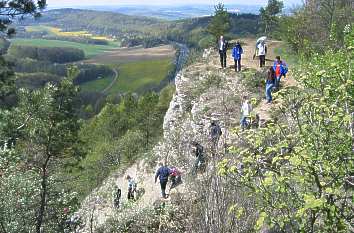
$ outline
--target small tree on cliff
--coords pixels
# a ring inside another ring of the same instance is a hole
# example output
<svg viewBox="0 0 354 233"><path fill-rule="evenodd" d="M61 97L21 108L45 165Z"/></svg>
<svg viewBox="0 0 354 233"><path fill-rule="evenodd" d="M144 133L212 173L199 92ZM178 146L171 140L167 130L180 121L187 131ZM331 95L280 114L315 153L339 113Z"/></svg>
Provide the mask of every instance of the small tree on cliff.
<svg viewBox="0 0 354 233"><path fill-rule="evenodd" d="M278 0L268 0L268 3L266 7L264 8L263 6L260 10L260 13L262 25L265 35L266 34L272 31L277 24L278 22L278 15L281 13L284 6L283 2Z"/></svg>
<svg viewBox="0 0 354 233"><path fill-rule="evenodd" d="M214 7L215 9L215 14L208 26L207 31L211 34L217 39L220 36L225 34L229 32L230 28L230 18L226 8L225 8L224 4L220 3Z"/></svg>

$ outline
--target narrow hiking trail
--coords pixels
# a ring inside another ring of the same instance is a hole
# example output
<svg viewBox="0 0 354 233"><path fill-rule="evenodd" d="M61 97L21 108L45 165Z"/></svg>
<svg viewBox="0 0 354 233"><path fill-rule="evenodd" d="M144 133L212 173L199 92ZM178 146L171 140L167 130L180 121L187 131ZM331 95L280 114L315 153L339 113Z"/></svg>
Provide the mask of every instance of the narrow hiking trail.
<svg viewBox="0 0 354 233"><path fill-rule="evenodd" d="M83 201L78 213L83 223L78 232L83 233L94 232L110 220L124 214L133 214L146 208L152 208L156 202L161 200L159 183L155 184L154 179L158 161L167 161L170 166L178 166L185 176L189 174L195 159L191 151L190 142L197 141L205 145L207 153L210 153L209 145L209 125L212 120L219 120L223 133L219 146L220 150L236 141L236 136L232 134L232 130L239 126L241 101L242 95L253 95L243 83L242 76L234 71L232 58L228 52L228 62L229 68L224 70L220 68L218 53L214 51L205 59L184 68L175 78L176 92L164 119L163 132L163 138L153 151L155 161L144 159L133 164L124 171L116 171L108 178ZM244 39L243 71L252 69L258 71L259 60L253 60L254 46L255 41L251 39ZM127 174L131 176L138 182L138 188L142 193L141 197L132 204L128 204L127 197L128 184L125 178ZM271 111L276 105L276 99L274 104L269 105L262 101L254 110L263 119L267 121L271 119ZM188 180L171 193L171 202L175 200L175 195L185 195L185 203L194 199L188 191ZM269 52L266 66L273 65L273 59L276 55L274 50L282 45L280 41L268 41L268 48ZM122 191L121 208L117 210L113 206L113 195L116 184ZM218 159L213 159L213 164L201 179L215 175L215 169ZM292 86L297 84L291 77L291 71L287 78L281 82L283 86ZM263 96L264 92L259 94Z"/></svg>
<svg viewBox="0 0 354 233"><path fill-rule="evenodd" d="M107 94L109 90L113 87L118 80L118 76L119 76L117 69L114 68L113 70L114 74L115 75L113 80L112 81L101 93L103 94Z"/></svg>
<svg viewBox="0 0 354 233"><path fill-rule="evenodd" d="M253 69L257 71L263 70L259 66L259 61L258 57L252 59L255 52L255 47L256 39L247 38L239 40L243 43L242 47L245 53L242 56L242 70L249 69ZM267 121L271 119L270 114L273 108L277 106L278 102L277 102L276 97L271 105L267 104L266 100L262 101L254 110L260 117L262 120ZM280 41L268 40L267 42L268 52L266 58L266 67L273 66L274 60L277 55L276 50L284 45L284 43ZM281 85L283 88L288 87L296 86L298 85L292 75L291 66L286 78L282 78ZM227 62L229 69L234 69L234 61L231 55L231 51L228 52ZM220 68L220 64L218 60L214 60L214 65ZM265 96L265 92L261 94ZM247 91L244 93L247 95Z"/></svg>

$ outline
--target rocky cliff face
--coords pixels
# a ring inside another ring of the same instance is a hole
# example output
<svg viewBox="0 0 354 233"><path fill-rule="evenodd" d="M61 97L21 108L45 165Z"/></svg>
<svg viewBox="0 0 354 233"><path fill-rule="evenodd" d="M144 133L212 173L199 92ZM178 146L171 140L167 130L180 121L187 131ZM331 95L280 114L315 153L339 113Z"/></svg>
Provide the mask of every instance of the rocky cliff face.
<svg viewBox="0 0 354 233"><path fill-rule="evenodd" d="M227 154L227 148L236 137L230 132L239 125L241 99L243 95L260 99L259 94L252 94L245 85L244 80L246 73L254 74L254 70L244 70L243 74L237 73L232 69L219 69L217 54L212 55L205 55L204 59L191 65L180 72L175 79L176 92L164 119L164 138L154 149L154 162L144 160L130 167L126 172L113 174L103 185L92 193L83 203L79 213L83 222L80 232L96 232L98 228L104 231L106 221L118 220L127 213L134 214L133 210L141 210L150 207L160 201L159 185L154 183L154 172L158 161L164 161L170 166L177 166L182 170L185 183L171 192L171 204L175 204L175 196L179 197L180 204L184 201L193 201L197 195L191 194L195 185L194 180L211 182L217 184L218 180L209 180L210 177L216 177L216 163ZM206 172L197 176L192 176L191 172L195 159L192 153L190 143L196 141L203 145L210 162ZM127 184L123 177L128 174L138 178L138 187L145 192L135 204L128 206L125 193ZM209 136L209 128L212 121L218 121L222 128L223 134L218 146L216 157L212 157ZM113 207L113 192L115 184L123 189L123 208L116 211ZM208 222L209 214L202 216ZM211 205L218 205L216 201L211 201ZM214 221L222 221L221 215ZM184 228L186 232L192 232L191 229ZM211 184L208 188L216 187Z"/></svg>

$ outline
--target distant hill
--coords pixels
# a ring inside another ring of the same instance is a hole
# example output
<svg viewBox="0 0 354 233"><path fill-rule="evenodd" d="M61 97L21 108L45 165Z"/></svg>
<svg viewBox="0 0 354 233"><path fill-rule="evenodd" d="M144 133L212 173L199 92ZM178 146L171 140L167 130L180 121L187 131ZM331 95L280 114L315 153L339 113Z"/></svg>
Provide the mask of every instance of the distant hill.
<svg viewBox="0 0 354 233"><path fill-rule="evenodd" d="M27 20L21 21L20 25L29 25L40 24L48 25L60 28L66 31L76 31L85 30L97 35L108 35L114 38L121 40L123 46L129 46L144 45L144 47L149 47L173 41L179 42L187 44L191 47L203 47L204 41L208 36L210 42L210 36L205 30L212 17L210 16L191 18L171 21L149 17L125 15L124 14L104 11L83 10L75 9L60 9L46 11L41 18L37 20ZM237 36L245 36L254 35L259 32L259 16L254 14L230 14L231 18L231 29L230 33L232 37Z"/></svg>
<svg viewBox="0 0 354 233"><path fill-rule="evenodd" d="M22 25L39 24L46 24L59 27L65 30L80 30L85 29L96 33L97 34L111 34L119 36L129 33L131 37L142 33L147 34L152 34L157 31L160 31L167 28L166 22L157 19L146 17L129 16L127 15L117 13L88 10L71 9L66 9L49 10L45 12L41 18L37 20L28 19L21 22Z"/></svg>
<svg viewBox="0 0 354 233"><path fill-rule="evenodd" d="M143 6L139 5L117 6L75 6L74 9L80 9L112 12L135 16L145 16L163 19L168 20L175 20L192 18L208 16L212 15L214 11L214 7L211 5L199 5L193 4L193 6L189 5L175 6ZM248 5L233 4L229 5L226 5L227 9L232 13L249 14L247 13L255 14L259 14L260 5Z"/></svg>

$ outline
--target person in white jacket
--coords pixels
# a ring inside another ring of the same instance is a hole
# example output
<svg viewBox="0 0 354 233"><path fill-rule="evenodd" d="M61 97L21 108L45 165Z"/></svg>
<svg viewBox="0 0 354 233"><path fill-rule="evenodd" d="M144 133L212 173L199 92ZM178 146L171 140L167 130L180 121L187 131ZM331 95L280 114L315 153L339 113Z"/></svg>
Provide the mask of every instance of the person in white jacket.
<svg viewBox="0 0 354 233"><path fill-rule="evenodd" d="M242 117L240 122L241 126L242 129L246 128L248 123L247 122L247 118L249 118L252 111L252 106L249 102L248 98L245 95L243 98L243 103L241 109L241 111Z"/></svg>
<svg viewBox="0 0 354 233"><path fill-rule="evenodd" d="M260 61L260 67L264 67L265 65L266 58L267 48L266 43L263 41L257 45L258 53Z"/></svg>

